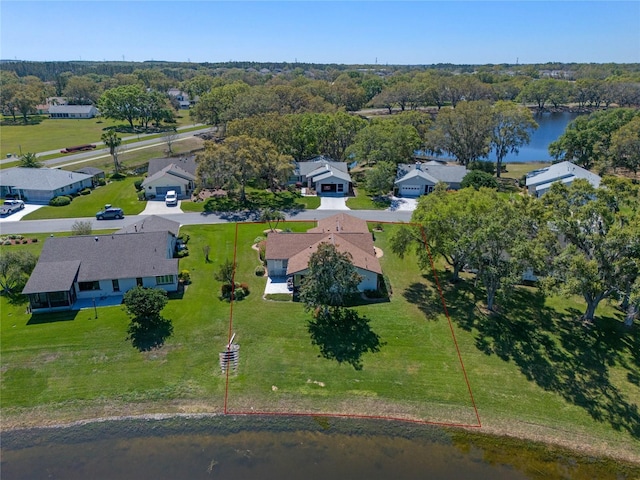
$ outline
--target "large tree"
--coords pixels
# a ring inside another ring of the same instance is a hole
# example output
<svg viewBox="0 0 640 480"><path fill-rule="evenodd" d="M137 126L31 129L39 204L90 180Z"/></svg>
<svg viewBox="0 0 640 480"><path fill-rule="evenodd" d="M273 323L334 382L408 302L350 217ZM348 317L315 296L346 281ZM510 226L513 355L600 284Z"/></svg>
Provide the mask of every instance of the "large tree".
<svg viewBox="0 0 640 480"><path fill-rule="evenodd" d="M502 163L507 154L512 153L518 154L520 147L529 143L531 132L537 128L537 124L534 120L530 110L524 107L519 106L511 102L500 101L493 105L493 130L490 144L496 155L496 175L500 178Z"/></svg>
<svg viewBox="0 0 640 480"><path fill-rule="evenodd" d="M98 106L101 114L108 118L127 121L132 129L134 128L134 121L140 117L141 100L144 96L145 92L142 86L137 83L132 85L125 85L106 90L99 99Z"/></svg>
<svg viewBox="0 0 640 480"><path fill-rule="evenodd" d="M330 309L342 307L350 297L358 292L358 286L362 279L352 262L351 254L344 252L340 252L333 243L320 243L317 249L309 258L308 268L300 289L300 299L304 304L307 310L320 310L326 312Z"/></svg>
<svg viewBox="0 0 640 480"><path fill-rule="evenodd" d="M396 165L388 161L380 161L372 168L366 171L365 178L365 185L368 192L372 195L384 195L392 191L397 168Z"/></svg>
<svg viewBox="0 0 640 480"><path fill-rule="evenodd" d="M91 105L97 102L101 94L101 88L99 83L87 76L73 76L68 79L64 88L63 95L66 97L70 104L81 105Z"/></svg>
<svg viewBox="0 0 640 480"><path fill-rule="evenodd" d="M541 199L547 208L548 220L558 236L558 241L565 245L557 256L551 258L545 285L555 291L568 295L582 295L587 305L583 318L592 322L597 307L602 300L613 297L620 297L636 279L640 262L640 201L636 189L623 189L616 185L596 189L584 180L577 180L569 186L556 182Z"/></svg>
<svg viewBox="0 0 640 480"><path fill-rule="evenodd" d="M413 125L400 123L390 119L372 121L370 125L358 131L352 144L346 149L346 155L363 164L374 165L378 162L385 161L394 163L411 162L415 151L421 146L421 140L416 129Z"/></svg>
<svg viewBox="0 0 640 480"><path fill-rule="evenodd" d="M625 168L635 173L640 169L640 115L638 115L626 124L622 126L611 135L611 143L609 151L613 168Z"/></svg>
<svg viewBox="0 0 640 480"><path fill-rule="evenodd" d="M125 293L123 299L124 309L131 318L128 330L128 338L138 350L148 350L162 346L166 338L172 334L173 328L171 321L162 317L161 312L168 302L167 292L161 289L154 289L138 286Z"/></svg>
<svg viewBox="0 0 640 480"><path fill-rule="evenodd" d="M32 253L24 251L10 251L5 248L0 251L0 287L2 291L8 294L13 293L25 285L37 262L37 258Z"/></svg>
<svg viewBox="0 0 640 480"><path fill-rule="evenodd" d="M490 104L485 101L464 101L459 103L455 109L444 109L439 112L435 124L435 128L428 143L428 148L436 152L442 151L454 156L464 166L488 155L492 136L493 114Z"/></svg>

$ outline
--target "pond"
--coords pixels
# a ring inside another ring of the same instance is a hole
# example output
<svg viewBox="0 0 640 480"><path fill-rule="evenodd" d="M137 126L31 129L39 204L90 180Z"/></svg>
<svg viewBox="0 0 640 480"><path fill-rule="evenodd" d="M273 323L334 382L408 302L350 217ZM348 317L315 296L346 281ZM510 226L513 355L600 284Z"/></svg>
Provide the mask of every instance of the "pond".
<svg viewBox="0 0 640 480"><path fill-rule="evenodd" d="M640 471L625 473L598 463L590 467L589 463L538 447L533 456L520 444L495 446L439 428L396 422L370 421L326 418L205 417L198 419L139 420L93 423L82 426L4 433L2 445L2 479L144 479L295 479L413 479L509 479L556 478L554 473L562 472L562 478L631 478Z"/></svg>

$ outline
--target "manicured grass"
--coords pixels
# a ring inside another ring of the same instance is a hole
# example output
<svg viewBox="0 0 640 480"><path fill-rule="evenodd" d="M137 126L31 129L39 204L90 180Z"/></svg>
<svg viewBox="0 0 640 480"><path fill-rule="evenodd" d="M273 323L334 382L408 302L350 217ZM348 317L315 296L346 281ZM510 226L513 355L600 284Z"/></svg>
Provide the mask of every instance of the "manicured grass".
<svg viewBox="0 0 640 480"><path fill-rule="evenodd" d="M137 200L137 193L134 186L135 181L143 177L127 177L123 179L111 181L106 185L93 189L89 195L82 195L75 197L69 205L60 207L45 206L25 216L25 220L33 220L63 218L74 218L93 217L99 211L103 209L105 204L111 204L115 207L121 207L124 211L125 215L136 215L145 209L146 202Z"/></svg>
<svg viewBox="0 0 640 480"><path fill-rule="evenodd" d="M356 196L347 198L346 206L353 210L384 210L390 207L391 202L384 197L376 197L375 199L371 196L363 189L354 189Z"/></svg>
<svg viewBox="0 0 640 480"><path fill-rule="evenodd" d="M2 125L2 141L0 145L0 157L5 158L8 153L17 155L28 152L37 153L52 150L58 150L70 146L82 144L99 142L102 134L108 127L129 125L122 122L100 117L91 119L54 119L44 118L40 123L31 125L11 125L6 123ZM186 126L194 123L189 117L188 111L180 111L177 116L177 126ZM131 136L130 134L120 134L121 138Z"/></svg>
<svg viewBox="0 0 640 480"><path fill-rule="evenodd" d="M538 169L544 168L550 165L550 163L536 162L518 163L520 162L505 163L507 171L502 173L501 177L507 178L511 178L519 180L522 176L531 171Z"/></svg>
<svg viewBox="0 0 640 480"><path fill-rule="evenodd" d="M246 203L241 203L237 197L237 193L229 197L216 198L206 199L209 201L199 202L183 202L181 205L182 210L186 212L202 212L207 211L218 212L229 212L256 211L267 208L286 212L303 209L316 209L320 204L320 198L302 196L295 192L287 191L273 193L258 189L248 187L246 191L247 199Z"/></svg>
<svg viewBox="0 0 640 480"><path fill-rule="evenodd" d="M473 424L477 423L461 367L431 272L421 271L413 254L402 260L390 253L387 240L391 226L376 234L376 244L385 254L380 260L393 288L392 301L359 305L356 311L370 319L370 327L385 342L380 352L364 355L362 371L320 357L318 348L311 344L306 326L310 316L299 303L267 301L261 297L267 279L254 274L259 258L251 246L266 226L261 224L244 224L236 225L184 226L180 232L190 234L189 256L180 261L180 268L190 271L192 281L181 298L171 299L162 315L173 320L174 334L160 350L139 354L125 339L128 319L120 307L100 308L96 320L93 310L67 314L31 316L25 313L25 304L1 297L2 383L3 424L141 412L174 411L223 412L226 377L219 372L218 353L224 349L231 329L240 347L240 370L229 378L228 412L270 412L345 413L417 418L429 421ZM439 270L447 305L483 426L494 432L501 431L530 438L535 436L621 452L639 452L638 416L640 349L638 330L626 331L620 326L621 315L609 305L602 305L596 325L588 329L575 320L583 307L578 299L544 298L533 288L517 288L512 299L500 301L500 314L489 316L479 308L484 298L469 277L455 286L446 283L446 272ZM237 258L236 281L248 284L251 295L233 305L233 324L229 329L230 305L217 297L221 284L213 280L213 272L222 261ZM290 222L282 227L304 232L313 224ZM205 262L203 246L211 246L210 263Z"/></svg>

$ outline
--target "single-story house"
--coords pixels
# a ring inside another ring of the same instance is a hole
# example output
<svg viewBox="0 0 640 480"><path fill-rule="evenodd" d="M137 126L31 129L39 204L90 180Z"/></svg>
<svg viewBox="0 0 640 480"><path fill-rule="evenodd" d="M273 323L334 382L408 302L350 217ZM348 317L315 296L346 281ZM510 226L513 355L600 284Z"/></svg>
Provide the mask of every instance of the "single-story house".
<svg viewBox="0 0 640 480"><path fill-rule="evenodd" d="M180 109L189 109L191 105L191 102L188 94L187 93L176 88L172 88L167 91L168 95L176 99L179 105Z"/></svg>
<svg viewBox="0 0 640 480"><path fill-rule="evenodd" d="M174 257L177 236L169 230L153 230L154 221L149 217L141 222L151 222L146 228L137 226L132 233L127 228L113 234L64 237L51 237L46 240L36 266L22 292L28 296L32 313L75 309L82 305L91 306L90 302L107 298L121 302L124 293L137 286L176 291L178 287L178 259ZM164 224L155 224L157 228L164 228Z"/></svg>
<svg viewBox="0 0 640 480"><path fill-rule="evenodd" d="M100 169L93 167L85 167L75 170L75 172L84 174L92 176L92 183L94 187L98 185L100 179L106 180L106 175L104 171Z"/></svg>
<svg viewBox="0 0 640 480"><path fill-rule="evenodd" d="M286 233L270 232L267 237L265 256L268 274L270 278L287 277L293 277L294 286L299 286L308 269L308 263L311 255L317 251L319 245L323 243L332 243L339 252L350 254L355 267L362 279L358 287L359 291L372 290L377 290L379 285L379 279L382 274L381 266L375 252L372 233L368 229L366 221L344 214L339 214L318 221L318 226L309 230L305 233Z"/></svg>
<svg viewBox="0 0 640 480"><path fill-rule="evenodd" d="M195 155L187 156L189 157L150 159L147 176L141 184L147 198L160 197L164 197L168 191L175 190L180 198L189 197L195 188L196 180L196 172L197 164L195 160Z"/></svg>
<svg viewBox="0 0 640 480"><path fill-rule="evenodd" d="M86 174L57 169L45 168L31 168L16 167L3 170L0 176L0 196L15 195L29 203L46 204L54 197L78 192L83 189L92 187L92 176Z"/></svg>
<svg viewBox="0 0 640 480"><path fill-rule="evenodd" d="M60 118L71 119L87 119L96 117L99 113L98 109L92 105L51 105L49 108L49 117L58 119Z"/></svg>
<svg viewBox="0 0 640 480"><path fill-rule="evenodd" d="M333 161L321 156L309 161L301 162L296 162L294 172L291 181L304 184L307 188L315 190L318 195L333 196L344 196L348 194L352 191L352 180L346 163Z"/></svg>
<svg viewBox="0 0 640 480"><path fill-rule="evenodd" d="M545 168L532 171L526 174L526 186L530 194L539 197L548 191L553 183L560 182L569 185L578 178L587 180L593 187L598 188L600 184L601 177L587 170L568 161L564 161Z"/></svg>
<svg viewBox="0 0 640 480"><path fill-rule="evenodd" d="M447 184L449 189L454 190L460 189L461 183L468 171L465 166L444 164L437 161L423 162L425 163L418 162L411 164L398 164L397 173L395 184L397 189L398 195L408 197L415 197L432 192L435 186L439 182L443 182Z"/></svg>

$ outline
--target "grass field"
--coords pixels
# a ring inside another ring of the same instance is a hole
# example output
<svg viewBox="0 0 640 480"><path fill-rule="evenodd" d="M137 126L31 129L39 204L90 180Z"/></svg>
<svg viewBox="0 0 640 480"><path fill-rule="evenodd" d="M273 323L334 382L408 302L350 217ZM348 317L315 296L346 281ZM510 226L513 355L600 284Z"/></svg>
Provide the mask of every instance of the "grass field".
<svg viewBox="0 0 640 480"><path fill-rule="evenodd" d="M143 211L146 205L146 202L138 200L134 184L136 180L140 180L143 177L127 177L123 179L111 181L106 185L93 189L89 195L82 195L74 198L72 202L68 205L59 207L49 206L45 206L25 216L25 220L34 220L64 218L75 218L94 217L97 212L103 209L105 204L111 204L115 207L121 207L126 215L136 215Z"/></svg>
<svg viewBox="0 0 640 480"><path fill-rule="evenodd" d="M262 300L266 279L253 274L259 258L251 246L264 229L262 224L239 224L236 251L235 224L222 225L182 227L181 232L190 234L189 256L181 260L180 269L189 269L193 281L181 298L172 298L162 314L173 321L174 334L161 349L141 354L126 341L127 317L120 306L90 310L66 314L32 316L25 313L25 304L1 296L2 409L4 426L58 422L85 417L158 412L223 412L226 380L218 364L218 353L224 349L230 331L231 305L216 298L221 284L211 278L219 263L237 255L237 281L249 284L251 295L233 305L233 331L241 348L239 374L229 377L228 412L272 412L361 414L471 424L477 423L450 331L430 272L421 272L413 255L401 261L387 250L387 231L376 234L376 244L386 253L380 260L393 288L392 301L355 307L385 343L380 352L364 356L362 371L320 357L318 349L311 344L305 324L310 317L298 303ZM583 306L577 299L544 298L531 288L517 288L511 301L501 301L501 315L488 316L477 307L484 297L468 278L456 287L445 285L445 297L484 431L545 440L640 461L638 418L640 351L638 329L623 331L618 313L610 306L602 305L597 323L589 330L574 320ZM207 244L213 249L212 263L206 263L202 251ZM287 223L295 231L305 231L311 224Z"/></svg>
<svg viewBox="0 0 640 480"><path fill-rule="evenodd" d="M99 142L102 134L107 128L126 124L122 122L100 117L92 119L53 119L45 118L40 123L31 125L11 125L6 123L2 125L2 141L0 145L0 157L5 158L8 153L17 154L30 152L35 153L53 150L58 150L70 146L82 144ZM177 118L177 127L186 126L194 123L189 117L188 111L179 111ZM128 137L128 134L121 134L120 137Z"/></svg>

